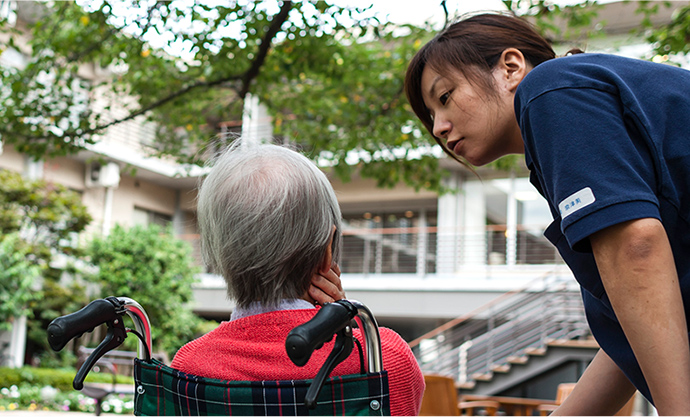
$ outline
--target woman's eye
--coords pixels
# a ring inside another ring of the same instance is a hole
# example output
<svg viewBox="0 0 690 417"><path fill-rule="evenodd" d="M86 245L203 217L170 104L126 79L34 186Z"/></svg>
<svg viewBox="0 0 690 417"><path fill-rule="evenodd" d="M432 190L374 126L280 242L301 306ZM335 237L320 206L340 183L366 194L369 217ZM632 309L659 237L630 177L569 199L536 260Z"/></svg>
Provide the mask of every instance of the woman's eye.
<svg viewBox="0 0 690 417"><path fill-rule="evenodd" d="M444 105L446 104L450 97L451 92L449 91L440 96L439 101L440 99L441 104Z"/></svg>

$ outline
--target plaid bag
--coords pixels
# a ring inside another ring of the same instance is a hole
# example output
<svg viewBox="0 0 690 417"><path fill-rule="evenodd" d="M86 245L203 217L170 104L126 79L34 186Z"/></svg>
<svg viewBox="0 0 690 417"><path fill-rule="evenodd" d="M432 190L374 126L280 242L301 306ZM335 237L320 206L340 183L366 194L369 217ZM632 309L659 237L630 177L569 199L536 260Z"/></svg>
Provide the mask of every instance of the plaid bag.
<svg viewBox="0 0 690 417"><path fill-rule="evenodd" d="M390 415L390 410L387 372L349 375L329 378L325 383L317 400L318 406L311 411L304 404L304 398L312 380L284 381L227 381L199 377L181 372L169 367L154 359L150 363L136 358L134 372L136 388L135 401L135 415L147 416L158 415L250 415L258 416L287 415Z"/></svg>

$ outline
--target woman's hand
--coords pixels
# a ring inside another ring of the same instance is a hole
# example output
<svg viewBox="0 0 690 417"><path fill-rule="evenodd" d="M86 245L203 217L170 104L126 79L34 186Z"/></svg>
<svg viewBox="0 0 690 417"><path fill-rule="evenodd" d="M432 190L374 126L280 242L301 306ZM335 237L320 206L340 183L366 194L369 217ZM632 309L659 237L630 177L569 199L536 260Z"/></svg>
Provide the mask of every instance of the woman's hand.
<svg viewBox="0 0 690 417"><path fill-rule="evenodd" d="M627 403L635 392L635 388L620 369L603 350L600 350L585 371L572 392L551 415L558 416L614 415Z"/></svg>
<svg viewBox="0 0 690 417"><path fill-rule="evenodd" d="M341 272L339 266L335 263L331 268L325 275L321 275L317 272L312 278L310 287L308 291L309 296L314 299L316 304L324 304L347 298L341 284L340 276Z"/></svg>

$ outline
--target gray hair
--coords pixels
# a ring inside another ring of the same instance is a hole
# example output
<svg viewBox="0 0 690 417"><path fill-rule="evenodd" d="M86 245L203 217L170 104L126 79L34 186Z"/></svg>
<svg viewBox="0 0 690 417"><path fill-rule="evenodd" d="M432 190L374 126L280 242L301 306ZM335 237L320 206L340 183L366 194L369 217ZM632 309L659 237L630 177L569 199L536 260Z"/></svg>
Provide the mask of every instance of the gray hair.
<svg viewBox="0 0 690 417"><path fill-rule="evenodd" d="M238 139L217 158L212 169L200 187L197 207L203 260L217 273L221 273L227 283L229 296L242 308L257 300L273 306L283 299L301 298L308 289L312 276L317 270L328 248L328 243L333 235L332 250L334 263L339 261L342 235L341 213L335 193L324 173L308 158L288 148L269 144L254 143Z"/></svg>

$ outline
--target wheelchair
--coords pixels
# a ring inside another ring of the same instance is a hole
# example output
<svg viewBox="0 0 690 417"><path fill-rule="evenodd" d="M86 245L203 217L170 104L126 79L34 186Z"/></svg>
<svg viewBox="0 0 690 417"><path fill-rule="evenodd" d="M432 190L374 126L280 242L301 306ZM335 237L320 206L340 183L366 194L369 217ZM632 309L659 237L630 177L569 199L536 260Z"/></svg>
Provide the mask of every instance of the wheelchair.
<svg viewBox="0 0 690 417"><path fill-rule="evenodd" d="M52 350L59 351L71 340L105 323L107 327L106 336L78 370L73 382L74 389L81 390L88 373L103 355L121 345L130 332L139 338L138 356L134 361L135 401L134 414L143 416L156 415L390 415L390 402L387 371L383 370L380 338L377 323L371 311L363 304L354 300L342 300L324 305L311 320L291 330L286 339L286 351L290 360L298 366L304 366L309 360L314 350L319 349L335 335L334 347L315 377L308 380L268 381L230 381L199 377L176 370L151 357L151 326L145 310L136 301L126 297L109 297L93 301L79 311L54 319L48 327L48 339ZM353 320L363 333L365 349L360 349L361 373L342 376L329 377L332 370L352 353L354 344L351 324ZM122 320L126 314L134 323L134 329L126 328Z"/></svg>

